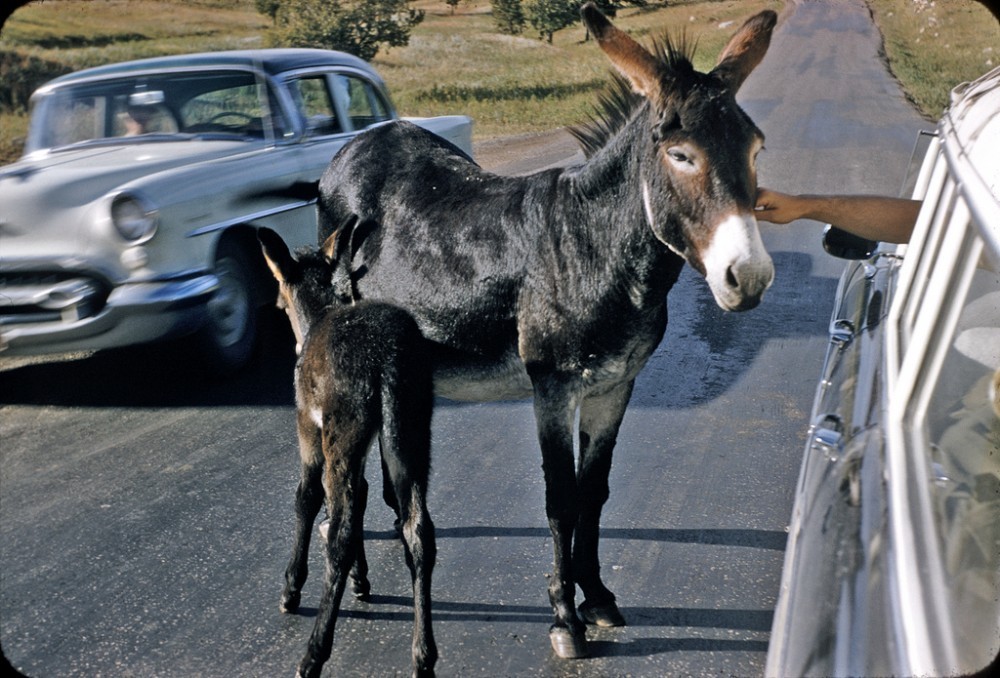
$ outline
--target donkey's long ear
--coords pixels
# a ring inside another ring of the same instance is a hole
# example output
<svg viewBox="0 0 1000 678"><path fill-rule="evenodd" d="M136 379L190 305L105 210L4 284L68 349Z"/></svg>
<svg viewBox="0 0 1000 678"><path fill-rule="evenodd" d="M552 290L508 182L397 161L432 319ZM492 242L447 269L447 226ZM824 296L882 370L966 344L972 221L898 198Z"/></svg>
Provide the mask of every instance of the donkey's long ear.
<svg viewBox="0 0 1000 678"><path fill-rule="evenodd" d="M275 278L280 282L288 282L293 278L297 269L296 263L283 239L274 231L268 228L260 228L257 233L265 260Z"/></svg>
<svg viewBox="0 0 1000 678"><path fill-rule="evenodd" d="M741 28L736 32L720 55L718 63L711 73L723 80L734 94L753 70L763 58L769 46L771 35L777 21L777 14L770 10L765 10L747 20Z"/></svg>
<svg viewBox="0 0 1000 678"><path fill-rule="evenodd" d="M650 99L657 100L661 93L659 62L654 56L624 32L616 28L593 3L589 2L581 7L581 16L587 28L618 71L629 80L635 91Z"/></svg>

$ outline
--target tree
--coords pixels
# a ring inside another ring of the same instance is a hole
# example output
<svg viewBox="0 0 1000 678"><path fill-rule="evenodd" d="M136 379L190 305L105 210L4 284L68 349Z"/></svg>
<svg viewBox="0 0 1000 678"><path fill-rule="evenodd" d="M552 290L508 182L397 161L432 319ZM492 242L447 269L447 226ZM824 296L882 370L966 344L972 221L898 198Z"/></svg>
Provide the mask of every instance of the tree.
<svg viewBox="0 0 1000 678"><path fill-rule="evenodd" d="M517 35L523 32L526 21L524 12L521 0L491 0L492 14L495 24L500 32L509 35Z"/></svg>
<svg viewBox="0 0 1000 678"><path fill-rule="evenodd" d="M255 0L255 7L258 12L271 18L272 22L276 22L276 17L281 5L281 0Z"/></svg>
<svg viewBox="0 0 1000 678"><path fill-rule="evenodd" d="M530 0L526 7L529 22L551 45L554 33L575 23L579 18L579 0Z"/></svg>
<svg viewBox="0 0 1000 678"><path fill-rule="evenodd" d="M409 0L284 0L277 11L275 25L268 34L268 43L273 46L336 49L348 52L366 60L371 60L382 46L406 46L412 29L424 19L424 11L409 8Z"/></svg>

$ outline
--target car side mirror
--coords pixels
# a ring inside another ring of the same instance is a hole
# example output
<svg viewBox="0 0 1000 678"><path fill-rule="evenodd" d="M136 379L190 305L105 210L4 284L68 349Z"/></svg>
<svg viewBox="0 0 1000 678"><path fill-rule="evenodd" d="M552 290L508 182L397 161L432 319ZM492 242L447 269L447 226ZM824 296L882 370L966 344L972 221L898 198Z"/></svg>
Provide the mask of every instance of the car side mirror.
<svg viewBox="0 0 1000 678"><path fill-rule="evenodd" d="M835 257L852 260L860 260L870 258L878 245L877 241L869 240L828 224L824 230L823 239L823 246L826 252Z"/></svg>

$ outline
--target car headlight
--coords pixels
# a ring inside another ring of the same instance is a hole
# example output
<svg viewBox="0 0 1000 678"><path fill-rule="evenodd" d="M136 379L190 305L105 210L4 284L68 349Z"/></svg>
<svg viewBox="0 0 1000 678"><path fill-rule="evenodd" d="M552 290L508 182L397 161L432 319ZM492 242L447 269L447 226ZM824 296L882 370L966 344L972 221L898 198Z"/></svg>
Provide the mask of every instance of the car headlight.
<svg viewBox="0 0 1000 678"><path fill-rule="evenodd" d="M154 235L158 225L158 211L150 201L142 196L132 193L120 193L113 198L111 204L111 216L114 226L123 238L133 243L142 242L148 240Z"/></svg>

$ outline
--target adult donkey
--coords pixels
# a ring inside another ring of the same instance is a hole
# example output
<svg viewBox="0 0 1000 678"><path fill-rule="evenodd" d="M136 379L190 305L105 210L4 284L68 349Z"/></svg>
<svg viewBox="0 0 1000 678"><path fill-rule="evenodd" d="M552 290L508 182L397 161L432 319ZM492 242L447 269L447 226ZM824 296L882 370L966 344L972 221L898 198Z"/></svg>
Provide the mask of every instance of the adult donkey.
<svg viewBox="0 0 1000 678"><path fill-rule="evenodd" d="M566 658L586 656L585 626L574 607L575 583L586 597L579 612L587 622L611 626L625 624L612 592L601 582L598 554L599 518L609 494L608 480L614 444L637 375L661 340L667 323L665 299L686 261L705 277L719 306L730 311L755 308L773 279L773 265L761 242L753 211L756 189L755 160L764 136L735 102L736 91L765 54L777 16L769 10L754 16L734 34L711 73L695 72L686 53L666 39L648 52L588 4L581 9L587 27L615 66L640 96L600 133L592 129L589 139L598 146L584 166L544 171L527 177L501 177L485 172L454 147L415 126L398 122L362 134L335 156L320 182L319 216L321 241L352 212L380 226L340 237L352 247L350 278L334 282L352 297L388 300L409 310L435 347L435 392L456 400L489 400L533 396L546 485L546 512L554 543L554 573L548 590L555 616L549 635L556 654ZM579 456L574 470L574 420L579 412Z"/></svg>

